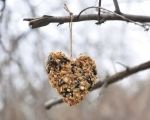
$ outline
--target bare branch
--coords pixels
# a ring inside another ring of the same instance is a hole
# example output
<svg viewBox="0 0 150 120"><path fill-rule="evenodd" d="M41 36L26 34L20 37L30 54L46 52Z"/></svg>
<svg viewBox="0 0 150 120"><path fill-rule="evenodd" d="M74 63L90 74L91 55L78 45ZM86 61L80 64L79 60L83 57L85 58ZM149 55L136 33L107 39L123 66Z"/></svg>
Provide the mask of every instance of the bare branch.
<svg viewBox="0 0 150 120"><path fill-rule="evenodd" d="M127 70L117 73L113 75L108 78L107 78L102 81L97 82L94 87L93 87L91 91L95 90L96 89L101 88L106 82L107 80L107 85L109 85L123 79L124 78L136 73L150 68L150 61L144 63L131 68L130 68ZM53 101L54 102L49 101L45 103L45 108L48 109L49 109L54 106L58 104L63 103L63 100L61 99L57 99L59 100Z"/></svg>
<svg viewBox="0 0 150 120"><path fill-rule="evenodd" d="M45 26L52 22L52 21L55 22L55 19L54 21L50 19L53 18L54 18L54 17L46 15L43 16L38 18L25 18L24 21L30 21L29 24L29 26L33 27L31 28L36 28L40 27ZM57 22L55 23L59 23L61 22Z"/></svg>
<svg viewBox="0 0 150 120"><path fill-rule="evenodd" d="M143 63L134 67L131 67L126 70L125 70L121 72L119 72L114 75L110 76L110 77L103 80L104 81L108 81L108 85L118 81L124 78L136 73L147 69L150 69L150 61ZM105 82L100 81L96 84L95 85L92 90L94 90L101 87L104 83Z"/></svg>
<svg viewBox="0 0 150 120"><path fill-rule="evenodd" d="M70 22L70 16L50 16L44 15L44 16L37 18L27 18L23 20L25 21L29 21L29 25L33 28L36 28L48 25L50 23L59 23L59 24L63 23ZM135 22L142 22L140 23L150 22L150 16L135 15L125 14L120 14L123 16L126 18L127 18ZM96 14L89 14L85 15L80 15L80 17L77 15L73 15L73 22L88 21L92 20L96 20L98 19L98 15ZM123 18L123 17L118 16L115 14L101 14L101 16L100 17L105 19L107 21L112 21L116 20L129 22L128 20Z"/></svg>
<svg viewBox="0 0 150 120"><path fill-rule="evenodd" d="M115 8L115 12L119 14L121 13L118 2L117 0L113 0Z"/></svg>
<svg viewBox="0 0 150 120"><path fill-rule="evenodd" d="M55 101L51 101L51 100L46 102L44 106L45 106L46 109L49 109L55 105L62 103L63 103L63 100L61 99L59 99Z"/></svg>
<svg viewBox="0 0 150 120"><path fill-rule="evenodd" d="M127 22L129 22L134 23L134 24L144 28L146 32L147 30L148 32L150 25L147 24L147 25L143 23L139 22L135 22L135 21L130 19L126 17L122 14L119 14L117 13L101 7L90 6L92 7L88 7L84 9L79 13L78 18L79 18L82 13L87 10L92 8L96 8L101 9L111 14L113 14L123 19ZM104 17L103 19L106 21Z"/></svg>
<svg viewBox="0 0 150 120"><path fill-rule="evenodd" d="M2 7L0 10L0 23L2 21L3 13L5 9L6 5L6 0L1 0L3 5L1 5Z"/></svg>

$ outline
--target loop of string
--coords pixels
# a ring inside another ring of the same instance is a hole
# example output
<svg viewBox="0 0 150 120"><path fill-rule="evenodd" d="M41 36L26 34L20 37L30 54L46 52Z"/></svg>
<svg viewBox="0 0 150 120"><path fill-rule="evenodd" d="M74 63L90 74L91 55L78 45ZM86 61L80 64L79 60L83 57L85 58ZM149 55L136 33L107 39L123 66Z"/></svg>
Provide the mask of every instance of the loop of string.
<svg viewBox="0 0 150 120"><path fill-rule="evenodd" d="M73 15L72 11L71 13L67 6L68 5L64 4L64 8L70 15L69 29L70 35L70 43L69 50L70 58L72 58L72 57L73 49L72 51L73 47L72 46L73 42L72 29Z"/></svg>

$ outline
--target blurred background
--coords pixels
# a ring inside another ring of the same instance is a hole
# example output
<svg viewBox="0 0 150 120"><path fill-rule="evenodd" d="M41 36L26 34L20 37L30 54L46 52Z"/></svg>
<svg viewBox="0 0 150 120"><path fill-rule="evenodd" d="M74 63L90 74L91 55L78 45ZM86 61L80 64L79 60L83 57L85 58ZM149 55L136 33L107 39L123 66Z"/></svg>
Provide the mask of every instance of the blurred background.
<svg viewBox="0 0 150 120"><path fill-rule="evenodd" d="M77 105L72 107L70 107L64 103L56 106L49 110L44 109L44 103L48 100L57 100L59 97L55 90L48 84L48 79L44 67L46 59L49 53L55 51L62 51L68 55L69 41L69 31L68 22L59 26L53 23L44 27L36 29L32 29L28 26L28 22L23 21L24 18L37 17L44 15L63 16L69 14L63 9L65 2L74 14L78 14L83 9L89 6L94 6L98 4L98 0L28 0L1 0L0 3L0 82L0 120L128 120L150 120L150 93L149 95L150 87L150 70L148 70L138 73L108 87L101 96L100 94L100 90L97 90L88 94L84 101ZM118 62L131 67L150 60L150 32L147 32L142 28L133 24L119 21L107 21L101 25L95 25L96 21L88 21L84 22L73 23L73 56L74 58L78 57L81 52L92 57L96 62L99 76L98 80L102 80L107 77L125 69L122 65L118 64ZM118 0L122 12L125 13L139 15L150 15L150 0ZM110 10L114 11L113 0L108 0L110 1L102 0L102 6ZM85 12L84 14L92 13L96 13L96 10L92 9Z"/></svg>

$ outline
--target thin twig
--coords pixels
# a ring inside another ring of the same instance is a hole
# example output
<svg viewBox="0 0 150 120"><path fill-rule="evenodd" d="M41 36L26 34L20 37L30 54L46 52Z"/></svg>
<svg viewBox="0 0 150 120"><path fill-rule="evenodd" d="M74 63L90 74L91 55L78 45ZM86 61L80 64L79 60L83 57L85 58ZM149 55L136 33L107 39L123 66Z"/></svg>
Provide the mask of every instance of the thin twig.
<svg viewBox="0 0 150 120"><path fill-rule="evenodd" d="M118 2L117 0L113 0L113 1L115 8L115 12L119 14L121 13Z"/></svg>
<svg viewBox="0 0 150 120"><path fill-rule="evenodd" d="M109 13L114 14L119 17L127 21L127 22L131 22L134 23L134 24L144 28L147 32L149 29L147 26L149 26L150 28L150 25L146 25L142 23L138 22L136 22L124 16L124 14L120 14L116 13L104 8L100 7L90 6L92 7L88 7L84 9L80 12L78 16L79 16L85 11L92 8L96 8L104 10L108 12Z"/></svg>
<svg viewBox="0 0 150 120"><path fill-rule="evenodd" d="M118 61L116 63L120 65L126 69L127 70L129 70L129 67L126 65Z"/></svg>
<svg viewBox="0 0 150 120"><path fill-rule="evenodd" d="M0 23L2 21L3 13L5 9L6 5L6 0L2 0L2 4L3 4L0 10Z"/></svg>
<svg viewBox="0 0 150 120"><path fill-rule="evenodd" d="M44 106L45 106L46 109L49 109L55 105L56 105L63 102L63 100L61 99L57 99L59 100L51 101L47 101Z"/></svg>
<svg viewBox="0 0 150 120"><path fill-rule="evenodd" d="M98 13L98 20L97 24L100 24L101 23L100 20L101 8L100 10L101 4L101 0L99 0L99 4L98 8L99 6Z"/></svg>
<svg viewBox="0 0 150 120"><path fill-rule="evenodd" d="M91 91L95 90L96 89L101 88L104 84L108 83L106 84L109 85L123 79L124 78L125 78L131 75L144 70L149 69L150 69L150 61L143 63L139 65L132 67L131 67L127 70L129 71L125 70L121 72L119 72L107 78L102 81L97 82L94 86ZM63 103L63 100L62 99L58 99L58 100L51 102L47 101L49 102L45 102L48 104L45 104L45 108L47 109L51 109L50 108L61 103Z"/></svg>
<svg viewBox="0 0 150 120"><path fill-rule="evenodd" d="M8 53L10 52L5 46L1 39L1 34L0 36L0 45L5 52Z"/></svg>

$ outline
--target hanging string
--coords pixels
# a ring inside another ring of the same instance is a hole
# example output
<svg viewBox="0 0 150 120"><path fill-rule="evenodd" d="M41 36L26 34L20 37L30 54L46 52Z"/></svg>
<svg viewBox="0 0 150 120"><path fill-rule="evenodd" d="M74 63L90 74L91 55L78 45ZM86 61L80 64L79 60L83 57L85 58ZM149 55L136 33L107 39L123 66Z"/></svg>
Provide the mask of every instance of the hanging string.
<svg viewBox="0 0 150 120"><path fill-rule="evenodd" d="M72 49L73 40L72 31L72 24L73 26L72 22L73 18L73 14L70 14L70 18L71 20L69 24L70 36L70 56L72 59L72 52L73 54Z"/></svg>
<svg viewBox="0 0 150 120"><path fill-rule="evenodd" d="M70 15L69 29L70 35L70 41L69 45L70 43L69 50L70 58L72 58L73 48L72 46L73 42L72 28L73 23L72 25L73 19L73 13L71 12L70 11L67 6L68 5L64 4L64 8Z"/></svg>

